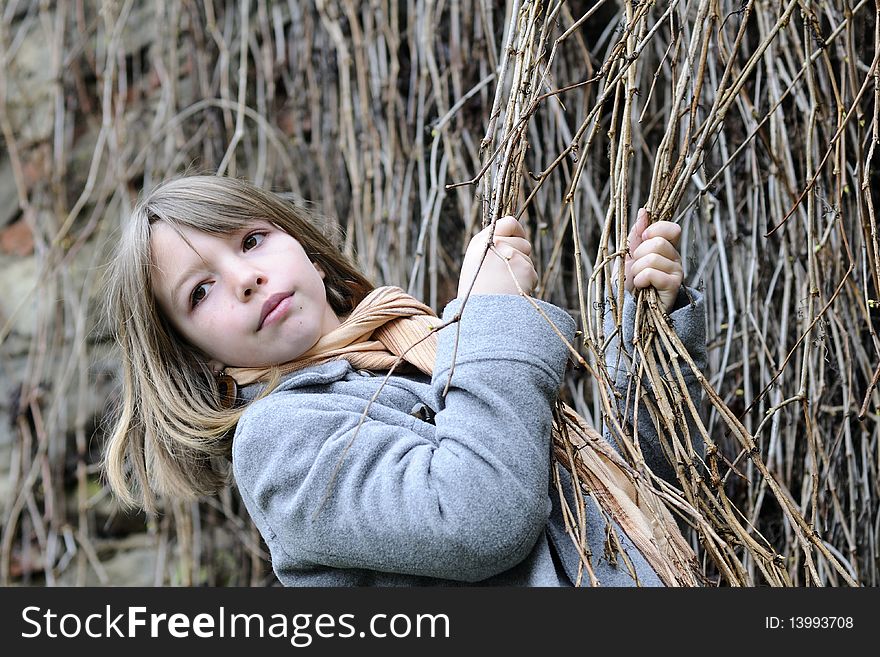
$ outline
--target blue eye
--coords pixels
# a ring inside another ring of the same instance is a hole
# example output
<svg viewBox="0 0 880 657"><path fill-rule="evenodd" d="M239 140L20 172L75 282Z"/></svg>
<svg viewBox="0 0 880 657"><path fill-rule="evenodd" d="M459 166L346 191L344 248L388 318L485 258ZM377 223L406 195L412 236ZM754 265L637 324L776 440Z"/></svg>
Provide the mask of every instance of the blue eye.
<svg viewBox="0 0 880 657"><path fill-rule="evenodd" d="M190 307L195 308L207 295L207 289L210 284L208 283L202 283L197 286L192 292L190 296Z"/></svg>
<svg viewBox="0 0 880 657"><path fill-rule="evenodd" d="M247 235L244 239L242 243L242 248L244 251L248 251L254 248L260 244L266 237L265 233L259 232L255 232Z"/></svg>

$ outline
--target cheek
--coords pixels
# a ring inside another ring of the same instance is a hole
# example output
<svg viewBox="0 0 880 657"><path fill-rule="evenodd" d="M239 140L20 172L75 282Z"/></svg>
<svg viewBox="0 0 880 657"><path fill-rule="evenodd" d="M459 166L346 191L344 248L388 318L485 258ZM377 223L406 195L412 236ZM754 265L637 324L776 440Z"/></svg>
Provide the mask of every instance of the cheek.
<svg viewBox="0 0 880 657"><path fill-rule="evenodd" d="M194 323L194 328L199 338L207 342L220 342L243 324L242 317L234 312L234 306L230 303L224 303L210 309L206 308L200 320Z"/></svg>

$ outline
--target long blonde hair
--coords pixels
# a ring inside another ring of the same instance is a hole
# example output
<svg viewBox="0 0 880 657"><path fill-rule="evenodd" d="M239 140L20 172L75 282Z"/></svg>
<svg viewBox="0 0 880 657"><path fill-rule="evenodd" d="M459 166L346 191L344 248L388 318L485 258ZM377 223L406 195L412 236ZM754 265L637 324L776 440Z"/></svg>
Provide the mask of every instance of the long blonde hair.
<svg viewBox="0 0 880 657"><path fill-rule="evenodd" d="M108 321L122 352L122 395L114 425L105 447L103 467L109 486L124 505L157 511L157 496L191 498L216 492L227 484L232 432L244 409L222 407L218 387L205 355L184 340L161 313L152 293L150 236L153 224L160 220L175 228L187 227L215 235L226 235L260 218L273 223L299 241L309 258L323 268L328 301L338 316L347 315L374 287L319 229L309 211L242 180L212 176L188 176L167 181L142 198L133 211L106 275L105 290Z"/></svg>

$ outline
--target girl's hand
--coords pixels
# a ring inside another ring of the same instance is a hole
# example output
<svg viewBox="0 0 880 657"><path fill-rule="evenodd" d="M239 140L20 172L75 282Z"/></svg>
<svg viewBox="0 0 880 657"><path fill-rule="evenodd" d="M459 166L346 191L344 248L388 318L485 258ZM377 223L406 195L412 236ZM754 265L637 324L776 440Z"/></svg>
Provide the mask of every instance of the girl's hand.
<svg viewBox="0 0 880 657"><path fill-rule="evenodd" d="M513 216L506 216L496 221L493 244L480 268L480 261L487 244L491 227L485 228L471 239L463 261L458 290L458 297L463 298L470 288L470 284L477 277L470 294L520 294L514 279L526 294L530 294L537 283L538 277L531 259L531 245L521 224Z"/></svg>
<svg viewBox="0 0 880 657"><path fill-rule="evenodd" d="M657 222L648 226L648 214L645 208L640 208L637 220L628 237L629 254L625 260L625 288L631 292L634 287L639 289L652 286L656 289L665 312L669 312L675 304L684 276L680 257L677 248L681 235L681 227L677 224L666 221Z"/></svg>

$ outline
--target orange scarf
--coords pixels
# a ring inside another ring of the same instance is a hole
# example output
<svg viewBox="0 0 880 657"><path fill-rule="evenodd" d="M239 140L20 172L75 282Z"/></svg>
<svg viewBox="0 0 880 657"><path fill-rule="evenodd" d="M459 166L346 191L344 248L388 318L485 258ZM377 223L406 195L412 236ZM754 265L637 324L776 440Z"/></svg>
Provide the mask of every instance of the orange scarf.
<svg viewBox="0 0 880 657"><path fill-rule="evenodd" d="M328 361L346 359L357 369L390 370L398 361L399 357L429 375L433 368L436 350L436 334L431 330L442 323L429 307L403 292L400 288L387 286L374 289L339 326L321 338L312 348L297 359L273 368L227 368L226 372L240 385L246 385L267 378L273 369L283 375Z"/></svg>
<svg viewBox="0 0 880 657"><path fill-rule="evenodd" d="M695 586L700 584L696 557L680 532L673 518L653 488L634 472L604 438L569 406L561 404L562 410L555 419L553 431L555 460L573 474L573 481L580 481L584 491L593 497L601 509L616 521L667 586ZM347 359L356 369L389 370L402 359L426 374L432 374L436 351L436 327L442 323L431 309L395 286L374 289L336 329L321 338L315 346L296 360L283 364L279 368L228 368L227 372L240 386L267 379L274 369L283 375L331 360ZM567 523L568 533L578 547L585 568L592 573L589 553L575 523Z"/></svg>

